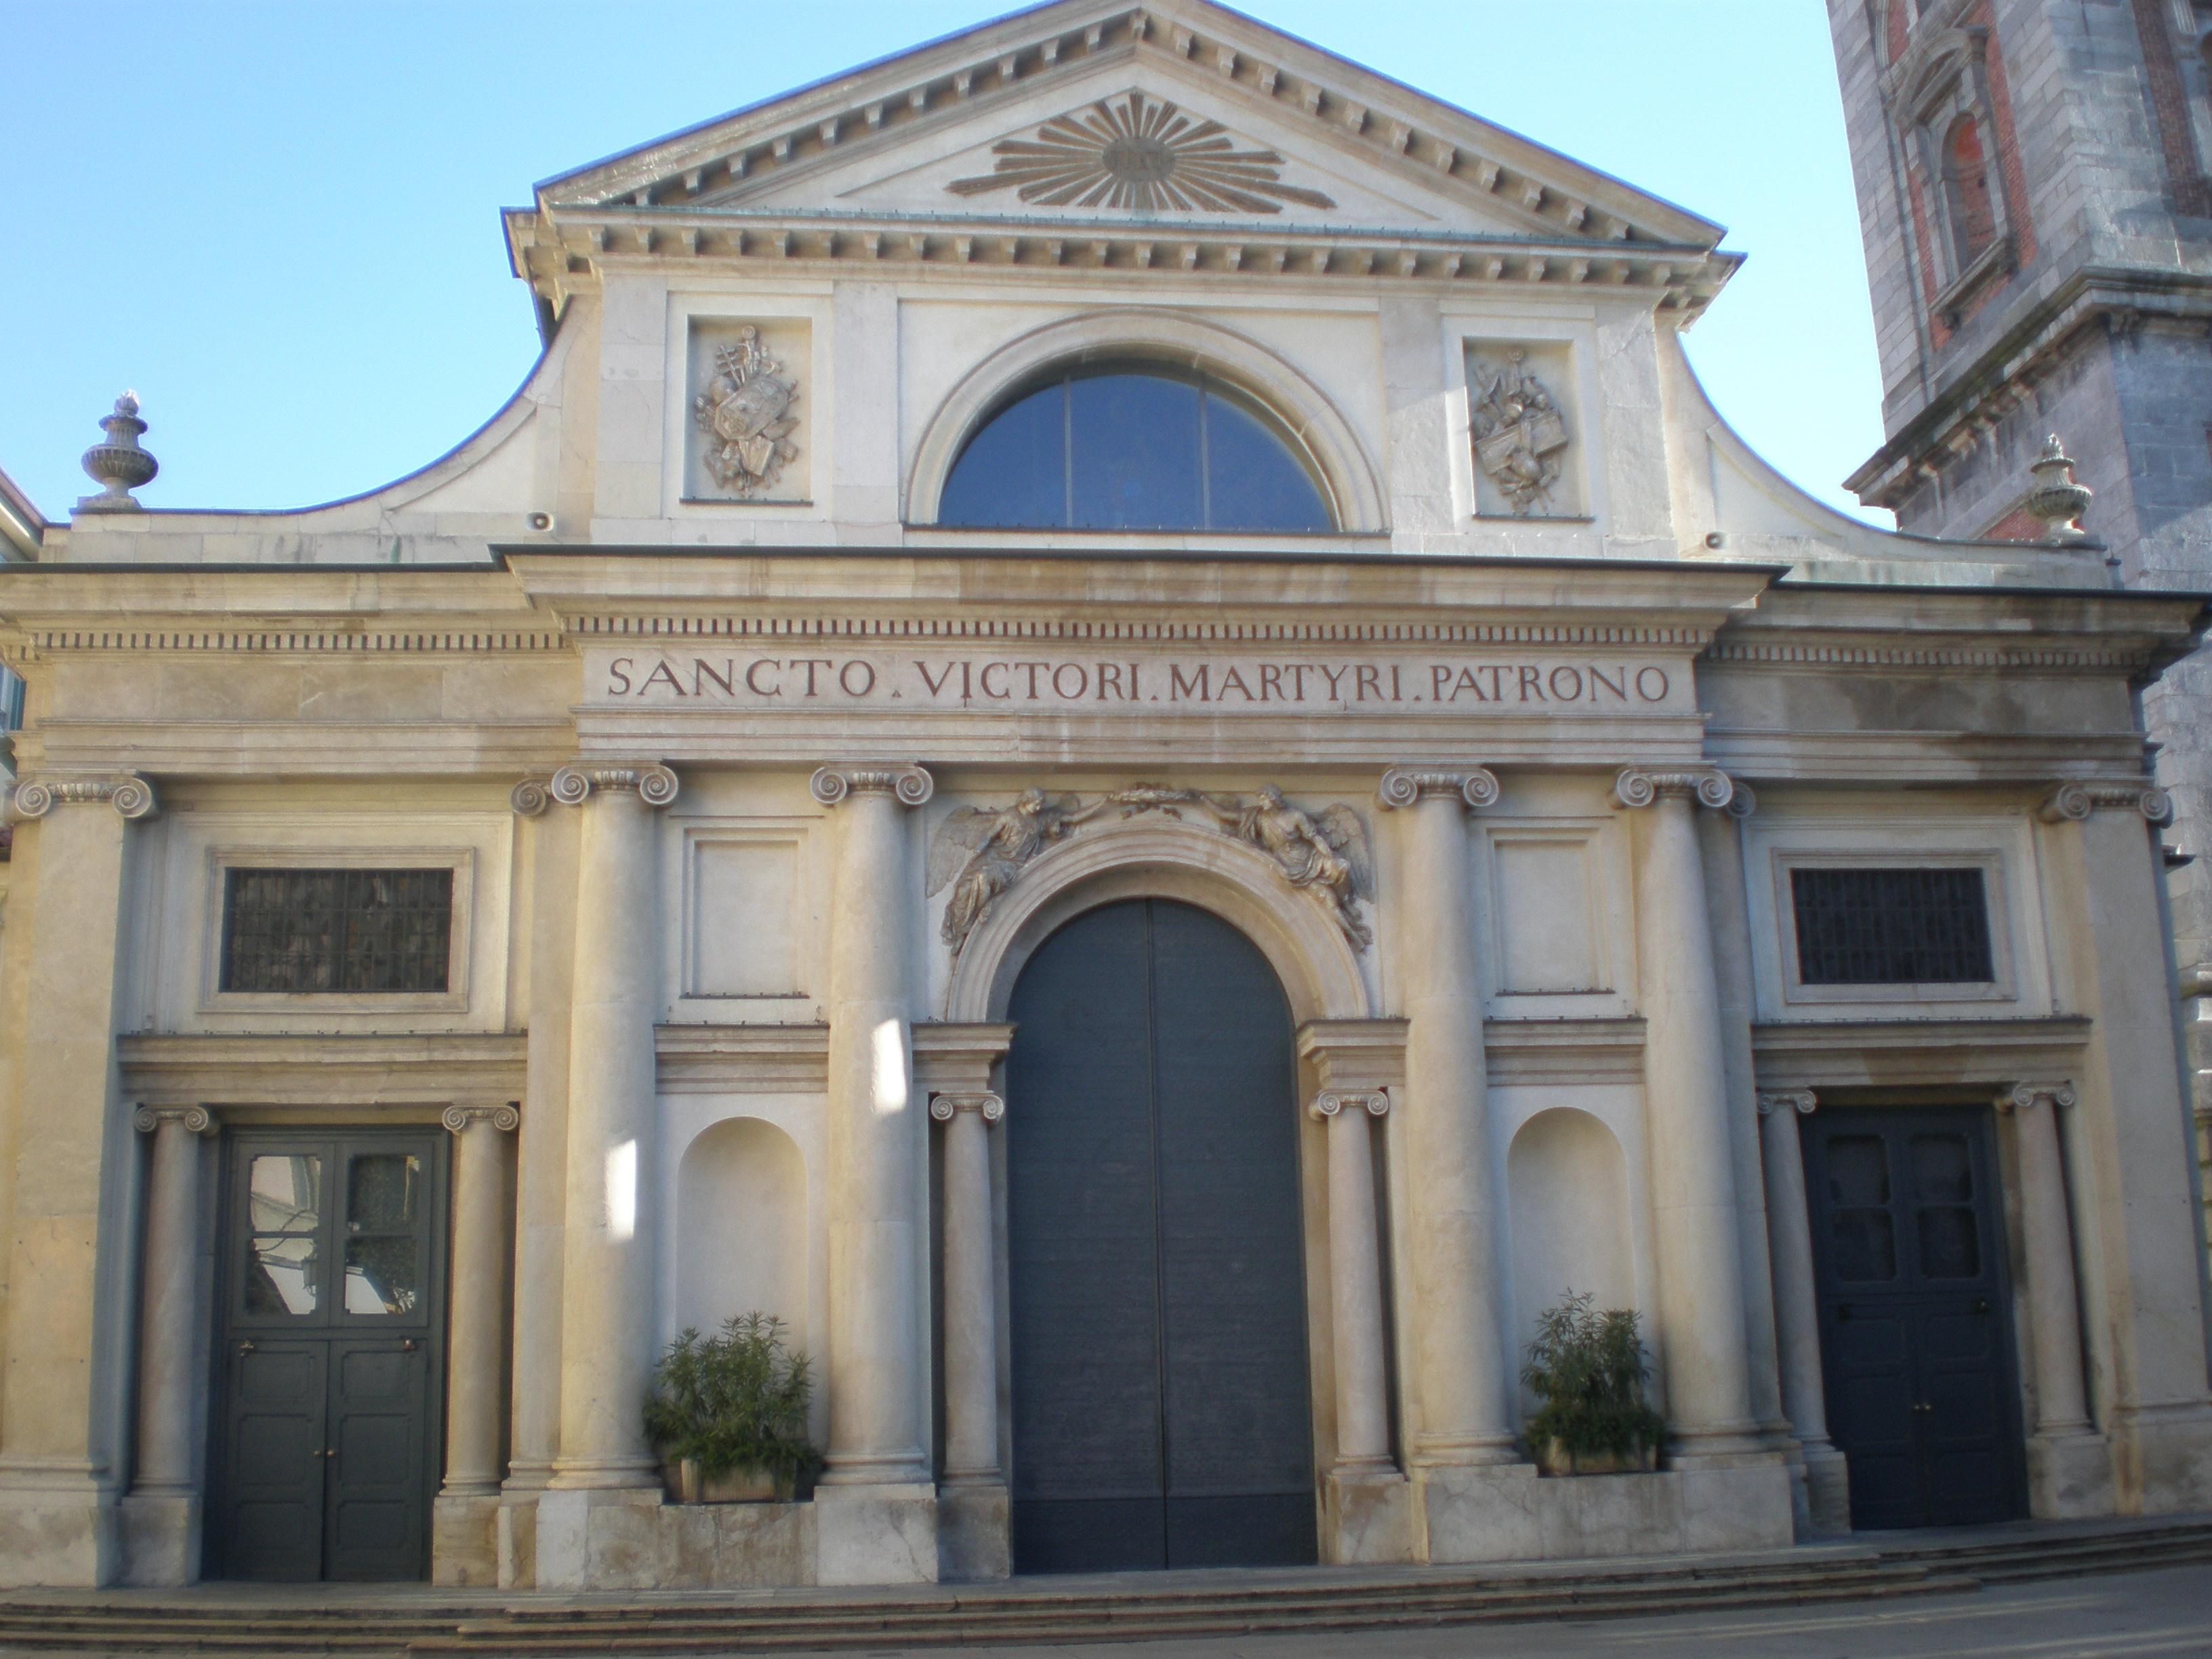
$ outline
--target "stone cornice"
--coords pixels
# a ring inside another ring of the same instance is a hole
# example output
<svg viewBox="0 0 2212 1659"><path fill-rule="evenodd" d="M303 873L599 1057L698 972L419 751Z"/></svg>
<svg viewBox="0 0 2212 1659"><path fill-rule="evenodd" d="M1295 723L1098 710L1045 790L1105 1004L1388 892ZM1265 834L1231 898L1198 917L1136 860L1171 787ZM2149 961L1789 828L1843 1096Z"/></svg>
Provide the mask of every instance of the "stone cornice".
<svg viewBox="0 0 2212 1659"><path fill-rule="evenodd" d="M2063 1016L2030 1018L1979 1020L1884 1019L1757 1022L1751 1030L1759 1090L1771 1092L1805 1088L1822 1092L1838 1088L1955 1087L1971 1089L2004 1087L2024 1074L2067 1075L2077 1066L2093 1025L2087 1017Z"/></svg>
<svg viewBox="0 0 2212 1659"><path fill-rule="evenodd" d="M1173 6L1101 8L1046 28L1042 18L1020 14L899 56L874 71L841 77L728 118L549 180L535 192L539 211L564 204L625 202L638 208L677 206L750 194L817 168L825 159L903 143L907 133L969 106L1000 101L1049 80L1082 77L1096 65L1149 53L1193 70L1279 120L1308 126L1333 148L1413 178L1454 183L1468 200L1489 199L1506 219L1616 240L1718 239L1718 228L1349 63L1312 50L1254 21L1207 9L1188 21Z"/></svg>
<svg viewBox="0 0 2212 1659"><path fill-rule="evenodd" d="M522 1034L465 1033L391 1036L321 1033L304 1035L125 1035L117 1042L123 1094L155 1109L216 1100L228 1106L298 1106L359 1111L366 1102L380 1106L514 1101L523 1098L526 1039Z"/></svg>
<svg viewBox="0 0 2212 1659"><path fill-rule="evenodd" d="M678 646L691 641L807 640L894 641L904 645L944 642L1014 643L1025 641L1108 644L1473 644L1510 647L1656 647L1690 652L1706 648L1713 629L1694 625L1482 623L1224 620L1091 620L1066 616L1012 617L998 614L750 616L578 612L563 617L567 632L574 640L629 639Z"/></svg>

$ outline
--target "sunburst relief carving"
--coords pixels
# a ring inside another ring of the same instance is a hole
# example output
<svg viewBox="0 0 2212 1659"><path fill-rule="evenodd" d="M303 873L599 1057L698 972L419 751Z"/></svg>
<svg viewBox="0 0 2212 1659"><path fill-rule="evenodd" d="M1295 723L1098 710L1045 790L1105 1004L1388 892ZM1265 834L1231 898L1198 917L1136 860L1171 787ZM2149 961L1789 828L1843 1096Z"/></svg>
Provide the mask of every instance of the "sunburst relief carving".
<svg viewBox="0 0 2212 1659"><path fill-rule="evenodd" d="M1006 139L993 147L997 159L993 173L952 181L947 189L965 196L1013 188L1022 201L1037 206L1110 207L1148 212L1167 210L1276 214L1285 201L1327 210L1337 204L1327 195L1280 182L1281 155L1272 150L1240 149L1219 123L1183 114L1174 105L1132 92L1119 102L1103 100L1085 110L1045 122L1032 139Z"/></svg>

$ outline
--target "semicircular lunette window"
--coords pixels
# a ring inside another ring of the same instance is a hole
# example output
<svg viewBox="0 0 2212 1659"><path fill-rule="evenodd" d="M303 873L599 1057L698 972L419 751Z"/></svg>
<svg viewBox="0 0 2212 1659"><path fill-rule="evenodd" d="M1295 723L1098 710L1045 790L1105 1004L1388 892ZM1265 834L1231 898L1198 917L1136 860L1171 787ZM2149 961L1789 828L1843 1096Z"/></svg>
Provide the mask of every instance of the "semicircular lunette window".
<svg viewBox="0 0 2212 1659"><path fill-rule="evenodd" d="M1253 399L1212 376L1132 366L1102 366L1061 371L1003 403L967 440L940 495L938 524L962 527L1286 533L1326 532L1337 528L1323 491L1280 424Z"/></svg>

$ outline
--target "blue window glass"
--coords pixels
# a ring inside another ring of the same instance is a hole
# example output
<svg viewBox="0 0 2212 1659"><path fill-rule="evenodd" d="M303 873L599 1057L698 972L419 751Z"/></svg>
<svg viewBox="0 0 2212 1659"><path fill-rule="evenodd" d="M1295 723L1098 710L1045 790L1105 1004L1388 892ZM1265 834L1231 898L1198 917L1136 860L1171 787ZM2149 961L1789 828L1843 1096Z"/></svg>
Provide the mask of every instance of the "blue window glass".
<svg viewBox="0 0 2212 1659"><path fill-rule="evenodd" d="M975 430L955 463L939 501L939 524L972 527L1152 531L1327 532L1335 527L1322 493L1286 435L1259 404L1211 377L1145 367L1105 367L1060 372L1018 394Z"/></svg>

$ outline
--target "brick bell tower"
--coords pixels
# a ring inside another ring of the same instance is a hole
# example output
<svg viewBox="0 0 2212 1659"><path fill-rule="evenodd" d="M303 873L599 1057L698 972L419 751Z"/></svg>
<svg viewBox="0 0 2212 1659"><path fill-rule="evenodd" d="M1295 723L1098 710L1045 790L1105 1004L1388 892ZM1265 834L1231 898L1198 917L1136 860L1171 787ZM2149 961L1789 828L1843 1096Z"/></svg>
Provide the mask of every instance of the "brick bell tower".
<svg viewBox="0 0 2212 1659"><path fill-rule="evenodd" d="M2036 539L2045 527L2028 507L2046 437L2057 434L2094 497L2082 523L2129 586L2212 589L2212 0L1827 0L1861 214L1884 386L1885 444L1845 481L1866 504L1892 508L1905 532L1952 538ZM2212 989L2212 653L2169 672L2146 710L2178 815L2166 838L2197 857L2172 880L2176 946L2185 982ZM2199 1131L2212 1096L2212 1005L2197 1001Z"/></svg>

